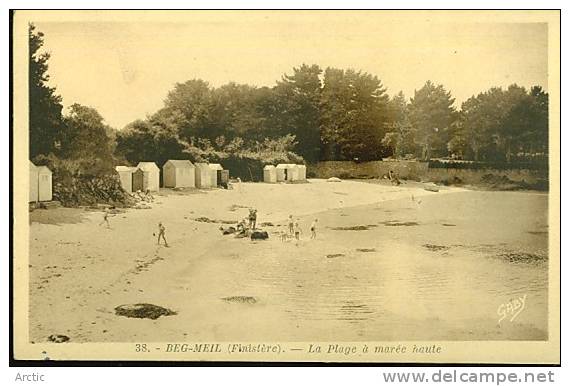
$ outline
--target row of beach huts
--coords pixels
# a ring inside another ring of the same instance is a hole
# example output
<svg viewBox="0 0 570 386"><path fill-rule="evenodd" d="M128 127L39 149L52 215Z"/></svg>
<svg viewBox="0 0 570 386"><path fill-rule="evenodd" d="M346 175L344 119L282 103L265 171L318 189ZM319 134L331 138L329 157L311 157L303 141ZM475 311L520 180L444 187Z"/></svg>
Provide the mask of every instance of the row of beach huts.
<svg viewBox="0 0 570 386"><path fill-rule="evenodd" d="M229 171L224 169L220 164L194 163L188 160L168 160L164 165L162 169L163 177L163 186L169 188L209 188L221 186L227 186L229 179ZM122 187L126 192L146 191L148 190L154 192L158 191L160 186L160 168L153 162L140 162L136 167L124 166L117 166L115 169L119 175Z"/></svg>
<svg viewBox="0 0 570 386"><path fill-rule="evenodd" d="M213 163L193 163L188 160L168 160L162 168L163 178L163 186L167 188L199 188L228 187L230 178L229 171L223 168L221 164ZM122 187L126 192L147 191L159 191L161 169L153 162L140 162L136 167L124 166L117 166L116 170L119 174ZM265 166L263 172L263 180L268 183L306 181L306 165L280 164L276 166L272 165Z"/></svg>
<svg viewBox="0 0 570 386"><path fill-rule="evenodd" d="M168 160L162 168L163 178L163 186L167 188L198 188L229 187L229 170L224 169L221 164L213 163L193 163L188 160ZM116 170L120 178L121 185L124 190L130 193L138 191L144 192L148 190L154 192L158 191L160 186L160 170L154 162L140 162L136 167L124 166L116 166ZM52 200L52 172L47 166L36 166L30 161L30 175L29 202L44 202ZM263 172L263 181L267 183L306 181L306 165L280 164L276 165L265 165Z"/></svg>
<svg viewBox="0 0 570 386"><path fill-rule="evenodd" d="M278 164L277 166L269 165L265 165L263 172L263 181L267 183L287 182L300 181L306 181L306 165L288 164Z"/></svg>

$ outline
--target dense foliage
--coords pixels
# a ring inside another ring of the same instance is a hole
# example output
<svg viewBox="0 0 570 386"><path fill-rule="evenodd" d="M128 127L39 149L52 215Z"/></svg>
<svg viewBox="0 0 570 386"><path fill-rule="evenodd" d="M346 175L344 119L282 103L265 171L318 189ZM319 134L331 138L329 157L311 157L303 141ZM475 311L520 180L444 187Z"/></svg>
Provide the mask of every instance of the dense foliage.
<svg viewBox="0 0 570 386"><path fill-rule="evenodd" d="M193 161L228 162L250 173L251 165L280 162L316 162L322 160L373 160L385 157L428 159L445 157L486 162L532 162L537 158L546 158L548 151L548 95L539 85L528 90L515 84L506 89L492 88L468 99L457 109L452 94L441 85L427 81L409 100L401 92L390 98L378 76L351 69L321 68L317 65L304 64L283 75L272 88L230 83L216 88L200 78L175 84L166 97L162 108L150 116L130 123L119 131L109 127L96 109L74 104L62 115L61 98L47 85L49 53L42 52L43 34L30 25L30 158L42 160L41 156L77 161L93 169L82 172L98 175L111 174L114 164L153 160L160 166L169 159L189 159Z"/></svg>
<svg viewBox="0 0 570 386"><path fill-rule="evenodd" d="M117 162L115 155L115 130L105 124L102 116L93 108L73 103L66 113L62 113L63 108L61 97L57 95L54 88L47 85L49 78L47 73L50 54L41 50L44 44L44 34L36 30L32 23L29 30L29 157L37 165L47 165L53 173L53 197L66 206L88 205L102 202L120 205L125 204L129 198L121 187L114 167Z"/></svg>
<svg viewBox="0 0 570 386"><path fill-rule="evenodd" d="M57 146L62 125L62 101L60 96L55 94L55 88L48 86L49 76L47 73L48 67L47 63L50 57L49 52L41 52L44 42L42 32L36 32L34 24L29 26L29 139L29 145L30 159L41 154L47 155L56 151Z"/></svg>

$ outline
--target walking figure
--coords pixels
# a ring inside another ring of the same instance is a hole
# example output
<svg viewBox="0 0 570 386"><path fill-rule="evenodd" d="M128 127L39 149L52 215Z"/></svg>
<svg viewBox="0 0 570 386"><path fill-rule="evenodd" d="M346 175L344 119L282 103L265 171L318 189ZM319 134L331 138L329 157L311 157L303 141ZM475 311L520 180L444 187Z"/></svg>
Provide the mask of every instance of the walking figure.
<svg viewBox="0 0 570 386"><path fill-rule="evenodd" d="M160 242L161 236L164 241L166 247L168 247L168 245L165 236L165 228L161 222L159 222L158 227L158 237L157 244L161 245L160 244Z"/></svg>
<svg viewBox="0 0 570 386"><path fill-rule="evenodd" d="M110 224L108 220L109 214L109 212L107 208L105 208L103 217L103 221L99 224L99 226L103 225L105 223L107 224L107 228L110 228Z"/></svg>
<svg viewBox="0 0 570 386"><path fill-rule="evenodd" d="M311 239L316 239L316 230L318 219L315 219L311 224L310 228L311 232Z"/></svg>

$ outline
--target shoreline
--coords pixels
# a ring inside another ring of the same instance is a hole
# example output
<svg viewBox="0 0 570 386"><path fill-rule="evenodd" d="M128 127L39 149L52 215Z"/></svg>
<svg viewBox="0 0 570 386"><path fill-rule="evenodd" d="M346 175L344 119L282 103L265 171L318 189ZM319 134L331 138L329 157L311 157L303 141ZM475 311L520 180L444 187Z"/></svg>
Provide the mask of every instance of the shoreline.
<svg viewBox="0 0 570 386"><path fill-rule="evenodd" d="M110 219L112 230L97 226L101 213L86 213L81 222L60 225L32 223L30 267L30 336L32 341L41 341L51 334L65 334L76 342L122 341L278 339L309 340L326 339L334 330L335 340L470 339L543 339L543 311L544 289L538 286L530 296L536 307L517 323L496 331L496 304L509 289L500 279L489 284L491 300L478 299L469 283L453 279L457 273L469 269L476 280L489 280L487 270L502 272L509 277L544 275L542 265L506 263L501 254L516 255L519 245L527 256L543 256L543 252L532 250L519 240L521 230L536 231L532 239L542 245L547 237L543 228L531 221L501 236L489 232L461 216L479 211L479 200L487 200L489 195L507 194L507 203L514 208L528 207L512 201L514 197L539 204L543 197L451 189L434 193L421 189L345 181L338 183L275 185L243 184L240 191L213 190L203 194L175 194L157 195L152 210L131 210ZM265 226L271 239L256 242L220 235L219 224L193 221L196 217L237 220L247 213L246 204L255 205L259 211L258 223L272 222L274 226ZM134 303L149 303L175 310L179 314L152 320L126 318L113 314L116 306ZM292 240L282 243L278 237L292 209L304 232L298 245ZM168 248L158 245L150 234L159 220L166 221ZM460 315L443 317L454 293L463 293L463 297L472 301L470 306L452 306ZM319 218L318 240L308 240L308 225L314 216ZM256 299L253 304L237 304L222 299L248 297ZM505 219L493 216L487 219L489 227L504 226ZM369 228L359 231L337 230L358 225L365 225ZM485 314L473 313L473 303L485 309ZM301 192L305 200L292 201ZM345 206L346 201L359 205Z"/></svg>

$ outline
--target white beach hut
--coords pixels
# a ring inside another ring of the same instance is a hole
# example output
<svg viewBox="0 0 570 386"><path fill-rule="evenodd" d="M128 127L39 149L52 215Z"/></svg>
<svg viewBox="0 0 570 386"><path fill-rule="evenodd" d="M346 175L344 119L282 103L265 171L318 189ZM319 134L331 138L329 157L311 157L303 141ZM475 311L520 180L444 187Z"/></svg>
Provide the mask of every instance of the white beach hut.
<svg viewBox="0 0 570 386"><path fill-rule="evenodd" d="M211 177L212 171L207 163L195 163L195 188L206 188L211 187L211 183L212 179Z"/></svg>
<svg viewBox="0 0 570 386"><path fill-rule="evenodd" d="M36 166L30 161L29 162L30 173L29 176L29 202L36 202L39 200L38 191L38 171Z"/></svg>
<svg viewBox="0 0 570 386"><path fill-rule="evenodd" d="M306 181L306 166L304 165L297 165L298 173L298 180L302 181Z"/></svg>
<svg viewBox="0 0 570 386"><path fill-rule="evenodd" d="M174 188L185 187L195 187L195 166L188 160L168 160L163 167L163 179L164 187Z"/></svg>
<svg viewBox="0 0 570 386"><path fill-rule="evenodd" d="M137 167L145 172L148 172L148 184L146 188L154 192L158 192L160 184L160 170L157 165L153 162L139 162Z"/></svg>
<svg viewBox="0 0 570 386"><path fill-rule="evenodd" d="M274 165L267 165L264 167L263 174L263 181L267 183L276 183L277 181L277 173L276 169Z"/></svg>
<svg viewBox="0 0 570 386"><path fill-rule="evenodd" d="M286 182L294 181L298 179L298 169L297 165L293 164L280 164L276 166L277 172L277 180L278 182L283 181L288 181ZM278 171L280 170L284 170L282 172ZM281 177L280 173L282 173Z"/></svg>
<svg viewBox="0 0 570 386"><path fill-rule="evenodd" d="M219 174L224 170L221 164L209 164L209 166L211 170L211 186L214 187L218 186L219 183L221 179Z"/></svg>
<svg viewBox="0 0 570 386"><path fill-rule="evenodd" d="M50 169L46 166L37 166L38 178L38 201L52 201L52 173Z"/></svg>
<svg viewBox="0 0 570 386"><path fill-rule="evenodd" d="M116 166L115 169L119 175L121 186L126 192L131 193L133 190L133 172L137 169L136 167L122 166Z"/></svg>
<svg viewBox="0 0 570 386"><path fill-rule="evenodd" d="M275 167L276 173L276 178L277 182L282 182L286 181L286 170L287 168L286 164L279 164Z"/></svg>

